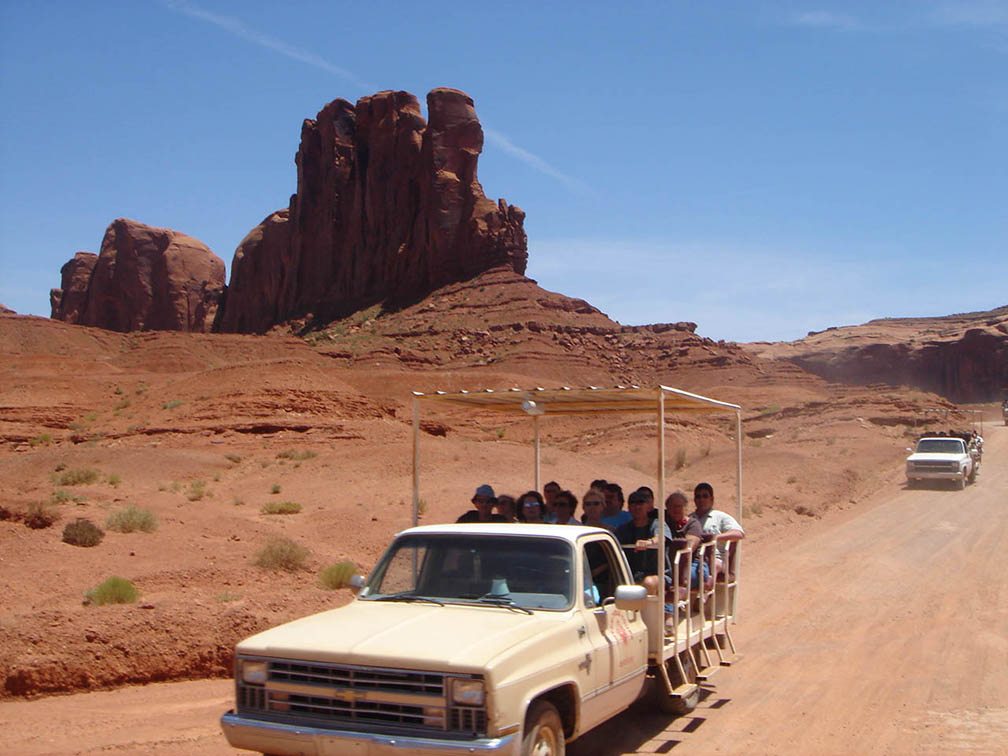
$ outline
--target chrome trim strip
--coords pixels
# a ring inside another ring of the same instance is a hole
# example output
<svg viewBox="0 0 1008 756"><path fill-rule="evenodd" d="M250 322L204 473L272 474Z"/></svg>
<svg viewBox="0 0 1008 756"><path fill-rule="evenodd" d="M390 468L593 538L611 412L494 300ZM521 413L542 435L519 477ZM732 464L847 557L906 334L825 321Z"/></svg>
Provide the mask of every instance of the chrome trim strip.
<svg viewBox="0 0 1008 756"><path fill-rule="evenodd" d="M466 740L457 740L391 735L280 724L247 718L236 714L232 711L222 715L220 723L226 737L233 746L257 748L254 744L257 736L268 738L273 737L287 738L304 742L319 738L367 741L373 747L400 750L404 753L499 753L512 752L516 744L514 734L503 737Z"/></svg>
<svg viewBox="0 0 1008 756"><path fill-rule="evenodd" d="M277 680L271 680L265 684L265 689L270 692L278 692L299 695L328 698L346 703L355 703L359 702L396 704L429 707L445 707L445 697L428 695L401 693L391 691L364 689L363 690L348 686L339 687L320 684L295 683Z"/></svg>

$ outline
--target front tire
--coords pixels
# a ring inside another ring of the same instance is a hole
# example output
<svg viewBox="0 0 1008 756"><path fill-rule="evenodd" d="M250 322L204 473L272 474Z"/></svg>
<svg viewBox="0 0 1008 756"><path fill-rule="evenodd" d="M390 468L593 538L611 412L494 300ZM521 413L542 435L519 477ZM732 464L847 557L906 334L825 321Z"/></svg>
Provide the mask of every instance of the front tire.
<svg viewBox="0 0 1008 756"><path fill-rule="evenodd" d="M562 722L556 707L548 701L540 700L533 704L526 717L525 733L522 742L522 756L565 756L565 740Z"/></svg>

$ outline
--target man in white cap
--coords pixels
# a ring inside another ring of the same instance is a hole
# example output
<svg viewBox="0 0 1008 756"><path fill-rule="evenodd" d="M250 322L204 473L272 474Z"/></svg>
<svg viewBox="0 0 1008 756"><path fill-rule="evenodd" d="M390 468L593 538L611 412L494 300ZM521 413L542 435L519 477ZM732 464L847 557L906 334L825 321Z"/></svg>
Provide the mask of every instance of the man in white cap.
<svg viewBox="0 0 1008 756"><path fill-rule="evenodd" d="M463 523L507 522L505 517L492 511L496 501L494 490L489 484L483 484L477 488L471 500L475 508L466 512L459 517L456 522Z"/></svg>

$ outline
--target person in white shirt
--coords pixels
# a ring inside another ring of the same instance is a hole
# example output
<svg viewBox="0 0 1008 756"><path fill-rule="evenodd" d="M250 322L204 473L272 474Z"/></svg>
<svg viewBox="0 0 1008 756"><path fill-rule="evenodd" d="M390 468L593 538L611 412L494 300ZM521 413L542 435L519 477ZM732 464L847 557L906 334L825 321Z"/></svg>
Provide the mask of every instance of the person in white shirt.
<svg viewBox="0 0 1008 756"><path fill-rule="evenodd" d="M702 482L694 488L694 498L695 510L693 515L700 522L703 533L713 535L715 539L717 554L715 562L716 576L724 571L724 554L719 544L728 541L738 541L744 539L745 534L740 524L727 513L714 509L714 497L713 488L710 483Z"/></svg>

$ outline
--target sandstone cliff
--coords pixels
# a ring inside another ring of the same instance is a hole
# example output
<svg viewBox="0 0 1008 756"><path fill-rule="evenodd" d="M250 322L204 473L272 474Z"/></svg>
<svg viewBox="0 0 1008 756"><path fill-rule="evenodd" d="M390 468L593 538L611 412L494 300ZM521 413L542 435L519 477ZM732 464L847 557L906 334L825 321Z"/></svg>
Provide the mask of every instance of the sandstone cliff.
<svg viewBox="0 0 1008 756"><path fill-rule="evenodd" d="M61 288L51 291L52 319L124 332L150 330L210 331L225 282L225 264L200 241L174 230L152 227L120 217L106 229L99 256L85 252L77 253L61 270Z"/></svg>
<svg viewBox="0 0 1008 756"><path fill-rule="evenodd" d="M793 342L744 344L746 349L762 357L787 359L806 370L829 380L853 384L883 383L911 386L936 393L956 402L977 402L999 400L1008 388L1008 310L1008 306L989 311L929 318L897 318L873 320L862 325L837 328L811 333L806 338Z"/></svg>
<svg viewBox="0 0 1008 756"><path fill-rule="evenodd" d="M230 282L214 330L229 332L261 332L278 323L310 314L324 322L379 302L399 304L417 300L446 283L465 280L498 266L523 274L527 263L527 241L523 226L524 212L502 200L494 202L486 198L477 179L477 163L484 137L470 97L454 89L434 89L427 97L429 123L422 118L418 101L411 93L386 91L359 100L355 106L340 98L326 105L314 120L304 121L297 157L297 189L288 209L271 214L240 243L233 259Z"/></svg>

